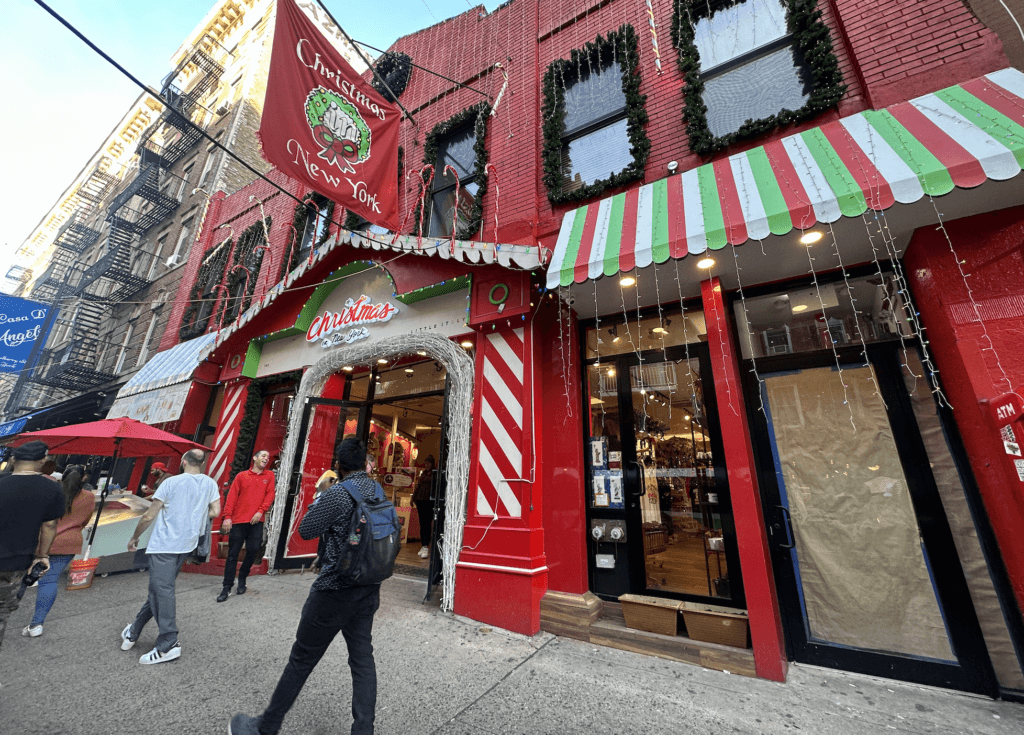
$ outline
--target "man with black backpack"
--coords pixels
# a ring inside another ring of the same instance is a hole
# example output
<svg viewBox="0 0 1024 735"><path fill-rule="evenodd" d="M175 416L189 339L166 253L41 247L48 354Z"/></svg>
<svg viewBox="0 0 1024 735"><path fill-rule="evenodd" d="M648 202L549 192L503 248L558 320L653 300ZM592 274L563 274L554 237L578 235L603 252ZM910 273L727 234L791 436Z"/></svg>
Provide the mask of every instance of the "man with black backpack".
<svg viewBox="0 0 1024 735"><path fill-rule="evenodd" d="M310 674L339 632L345 637L353 681L352 704L352 735L373 734L377 685L372 643L372 627L374 615L379 606L380 583L391 575L400 545L400 525L393 505L387 500L381 487L366 474L366 445L356 439L345 439L336 452L342 480L325 491L309 509L300 524L299 534L305 540L322 537L325 541L321 572L313 584L302 612L289 660L266 709L259 718L236 713L229 723L229 735L275 735Z"/></svg>

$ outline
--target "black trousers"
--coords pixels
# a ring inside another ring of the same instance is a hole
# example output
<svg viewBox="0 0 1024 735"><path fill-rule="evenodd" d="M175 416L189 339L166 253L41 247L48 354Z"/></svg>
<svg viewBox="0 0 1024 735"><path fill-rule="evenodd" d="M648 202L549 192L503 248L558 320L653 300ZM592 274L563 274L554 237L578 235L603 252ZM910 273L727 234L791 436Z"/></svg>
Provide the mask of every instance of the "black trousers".
<svg viewBox="0 0 1024 735"><path fill-rule="evenodd" d="M419 520L420 536L422 546L430 546L432 537L432 533L433 511L434 505L433 501L429 499L425 501L418 501L415 503L417 510Z"/></svg>
<svg viewBox="0 0 1024 735"><path fill-rule="evenodd" d="M262 543L263 531L263 521L256 523L243 523L233 524L229 533L229 544L223 583L225 587L230 587L234 584L238 557L244 542L246 552L241 567L238 571L238 576L241 583L245 581L255 560Z"/></svg>
<svg viewBox="0 0 1024 735"><path fill-rule="evenodd" d="M325 591L311 590L303 609L288 662L271 698L270 703L260 719L259 732L263 735L277 735L285 716L292 706L309 676L339 632L344 636L348 651L348 661L352 675L352 735L372 735L374 728L377 681L372 642L372 628L374 615L379 606L379 585Z"/></svg>

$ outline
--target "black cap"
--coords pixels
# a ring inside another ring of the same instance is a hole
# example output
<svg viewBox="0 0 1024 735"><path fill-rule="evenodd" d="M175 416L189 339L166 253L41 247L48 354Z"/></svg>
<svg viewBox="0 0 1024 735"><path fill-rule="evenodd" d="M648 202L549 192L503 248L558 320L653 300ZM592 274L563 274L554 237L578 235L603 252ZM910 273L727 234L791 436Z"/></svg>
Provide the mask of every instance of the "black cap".
<svg viewBox="0 0 1024 735"><path fill-rule="evenodd" d="M16 461L39 461L45 458L49 450L47 446L44 442L37 440L33 440L13 449L12 453L13 457Z"/></svg>

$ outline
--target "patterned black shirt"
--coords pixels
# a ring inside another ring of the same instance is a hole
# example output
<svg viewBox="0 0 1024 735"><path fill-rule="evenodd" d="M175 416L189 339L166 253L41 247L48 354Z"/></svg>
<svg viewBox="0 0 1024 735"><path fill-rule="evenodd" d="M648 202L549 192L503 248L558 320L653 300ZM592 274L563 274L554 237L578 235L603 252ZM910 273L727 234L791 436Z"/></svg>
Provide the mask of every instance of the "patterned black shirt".
<svg viewBox="0 0 1024 735"><path fill-rule="evenodd" d="M323 537L325 542L321 561L322 570L311 588L319 591L342 589L352 586L338 576L338 565L344 555L354 503L351 497L341 483L348 483L368 501L383 494L383 489L363 471L356 471L323 492L319 498L308 510L300 524L299 535L306 540Z"/></svg>

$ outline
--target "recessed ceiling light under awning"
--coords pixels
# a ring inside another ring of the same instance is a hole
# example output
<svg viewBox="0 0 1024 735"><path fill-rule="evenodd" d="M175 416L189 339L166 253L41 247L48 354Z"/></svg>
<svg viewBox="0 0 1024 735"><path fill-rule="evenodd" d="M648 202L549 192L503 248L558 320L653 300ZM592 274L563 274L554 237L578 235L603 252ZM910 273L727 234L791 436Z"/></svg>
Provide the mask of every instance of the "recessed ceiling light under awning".
<svg viewBox="0 0 1024 735"><path fill-rule="evenodd" d="M885 211L897 203L905 205L960 189L971 189L989 181L1003 181L1015 177L1024 166L1024 72L1009 68L887 108L862 112L619 194L566 213L548 271L547 288L568 286L713 250L832 223L844 217L857 218L869 210ZM1024 202L1018 190L1015 204Z"/></svg>

